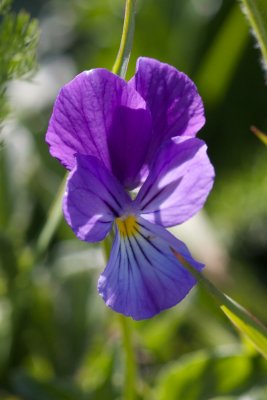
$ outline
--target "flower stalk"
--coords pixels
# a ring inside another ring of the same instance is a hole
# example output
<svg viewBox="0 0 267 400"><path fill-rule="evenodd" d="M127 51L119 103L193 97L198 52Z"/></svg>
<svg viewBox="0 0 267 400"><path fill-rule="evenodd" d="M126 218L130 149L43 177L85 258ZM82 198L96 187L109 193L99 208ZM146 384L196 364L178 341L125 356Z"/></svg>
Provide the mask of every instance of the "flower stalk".
<svg viewBox="0 0 267 400"><path fill-rule="evenodd" d="M133 42L135 23L135 12L136 0L126 0L124 21L122 34L121 39L120 47L117 56L116 60L113 67L112 72L124 78L125 78Z"/></svg>
<svg viewBox="0 0 267 400"><path fill-rule="evenodd" d="M132 332L131 327L127 318L123 315L119 315L119 320L121 327L122 336L125 358L125 366L124 389L124 400L134 400L136 397L136 381L137 373L135 355L132 337Z"/></svg>

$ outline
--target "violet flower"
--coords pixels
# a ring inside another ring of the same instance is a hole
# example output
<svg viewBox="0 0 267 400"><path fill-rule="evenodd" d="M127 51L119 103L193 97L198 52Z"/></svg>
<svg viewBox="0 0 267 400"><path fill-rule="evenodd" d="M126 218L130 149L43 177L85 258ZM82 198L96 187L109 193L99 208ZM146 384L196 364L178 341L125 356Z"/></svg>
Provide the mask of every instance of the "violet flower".
<svg viewBox="0 0 267 400"><path fill-rule="evenodd" d="M98 281L98 291L108 306L114 310L138 320L148 318L180 302L195 284L195 280L174 255L171 248L199 271L204 266L194 260L185 245L169 233L165 228L182 223L195 214L203 205L213 184L214 171L206 153L206 144L194 136L205 122L203 104L194 84L188 77L171 66L149 58L139 58L135 76L128 82L104 69L95 69L81 73L61 89L54 107L46 138L52 156L56 157L70 171L63 203L64 216L78 238L90 242L101 241L114 228L115 236L108 264ZM130 198L129 191L142 185L135 199Z"/></svg>

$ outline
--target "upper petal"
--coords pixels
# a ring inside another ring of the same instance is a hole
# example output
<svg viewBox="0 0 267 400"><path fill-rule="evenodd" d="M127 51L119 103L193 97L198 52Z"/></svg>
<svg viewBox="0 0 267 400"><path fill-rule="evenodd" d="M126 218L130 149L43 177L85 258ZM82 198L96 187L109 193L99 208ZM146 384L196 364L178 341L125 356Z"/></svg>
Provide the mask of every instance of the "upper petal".
<svg viewBox="0 0 267 400"><path fill-rule="evenodd" d="M128 107L118 107L115 111L108 141L112 172L126 188L130 190L140 185L141 179L141 169L146 160L148 150L150 145L152 132L152 123L150 113L149 111L142 109L132 109Z"/></svg>
<svg viewBox="0 0 267 400"><path fill-rule="evenodd" d="M118 312L137 320L146 319L151 317L163 310L173 306L182 300L196 283L195 279L192 276L175 257L171 249L173 249L194 267L200 270L203 266L192 258L186 246L163 228L150 223L139 217L136 221L136 231L133 235L126 236L122 234L117 230L115 240L113 245L109 262L106 268L99 278L98 288L99 292L109 307Z"/></svg>
<svg viewBox="0 0 267 400"><path fill-rule="evenodd" d="M66 191L63 200L63 211L66 220L78 238L89 242L93 242L102 240L110 230L114 219L123 213L124 207L132 201L116 178L103 166L99 160L94 157L90 156L77 155L76 165L70 174L67 181Z"/></svg>
<svg viewBox="0 0 267 400"><path fill-rule="evenodd" d="M142 57L138 59L136 74L129 83L133 87L140 93L145 100L152 114L154 134L151 146L152 154L164 140L179 135L195 136L205 122L203 103L195 85L188 76L169 65L150 58Z"/></svg>
<svg viewBox="0 0 267 400"><path fill-rule="evenodd" d="M176 225L182 223L188 219L201 209L212 187L214 179L214 169L210 162L206 152L207 148L204 142L196 138L178 137L170 140L163 145L152 165L150 173L147 179L141 188L135 200L135 205L145 219L167 227Z"/></svg>
<svg viewBox="0 0 267 400"><path fill-rule="evenodd" d="M132 134L131 122L135 120L135 127L138 131L138 140L140 145L140 136L144 137L144 147L148 140L147 136L151 134L150 112L146 110L146 104L143 98L121 78L105 69L95 69L80 74L62 88L56 100L46 136L46 140L49 145L52 156L57 157L65 167L71 170L75 166L75 153L96 156L110 171L114 168L117 175L119 170L122 166L119 162L118 151L113 150L125 134L128 138ZM128 157L129 163L123 166L126 171L122 177L118 176L123 181L127 180L127 172L129 171L130 180L135 179L136 171L143 162L139 157L136 165L134 156L131 152ZM122 116L123 123L121 127L118 122L118 114ZM131 110L125 111L125 107ZM108 150L111 145L111 151Z"/></svg>

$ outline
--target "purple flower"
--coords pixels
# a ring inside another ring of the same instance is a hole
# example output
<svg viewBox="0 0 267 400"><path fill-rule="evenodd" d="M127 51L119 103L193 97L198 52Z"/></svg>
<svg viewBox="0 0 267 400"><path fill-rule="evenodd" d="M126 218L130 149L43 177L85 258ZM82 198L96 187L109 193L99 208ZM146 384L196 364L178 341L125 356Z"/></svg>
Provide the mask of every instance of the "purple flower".
<svg viewBox="0 0 267 400"><path fill-rule="evenodd" d="M56 157L70 171L63 203L64 217L79 239L91 242L103 240L114 227L115 237L108 265L99 278L98 290L108 306L114 310L138 320L148 318L180 302L195 284L195 280L174 255L171 248L199 271L204 266L194 260L185 245L169 233L165 228L179 224L187 220L202 207L213 185L214 171L206 153L206 143L194 137L205 121L202 101L193 82L184 74L170 66L149 58L139 58L135 76L128 82L104 69L96 69L81 73L61 89L56 101L46 137L52 156ZM135 199L130 198L129 191L142 185Z"/></svg>

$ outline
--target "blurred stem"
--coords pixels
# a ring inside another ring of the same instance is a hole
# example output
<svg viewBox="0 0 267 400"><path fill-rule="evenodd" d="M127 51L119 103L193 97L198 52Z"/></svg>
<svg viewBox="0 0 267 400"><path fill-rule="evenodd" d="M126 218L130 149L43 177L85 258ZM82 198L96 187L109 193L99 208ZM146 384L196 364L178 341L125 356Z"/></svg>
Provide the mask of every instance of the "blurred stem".
<svg viewBox="0 0 267 400"><path fill-rule="evenodd" d="M130 326L129 321L125 316L119 314L119 320L121 327L122 336L123 344L125 355L125 370L124 391L124 395L123 399L128 400L134 400L136 397L136 389L135 385L136 379L136 363L134 350L132 336L132 331Z"/></svg>
<svg viewBox="0 0 267 400"><path fill-rule="evenodd" d="M115 63L112 70L113 73L117 74L123 78L125 78L131 51L133 43L134 30L135 22L135 10L136 0L126 0L124 21L123 29L120 46Z"/></svg>
<svg viewBox="0 0 267 400"><path fill-rule="evenodd" d="M67 175L62 181L57 193L48 213L47 219L45 224L37 240L35 256L38 258L43 255L48 247L53 236L54 235L62 217L62 200L65 188Z"/></svg>

